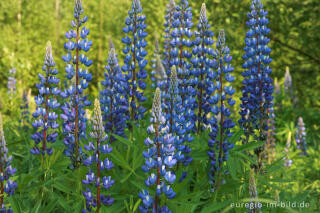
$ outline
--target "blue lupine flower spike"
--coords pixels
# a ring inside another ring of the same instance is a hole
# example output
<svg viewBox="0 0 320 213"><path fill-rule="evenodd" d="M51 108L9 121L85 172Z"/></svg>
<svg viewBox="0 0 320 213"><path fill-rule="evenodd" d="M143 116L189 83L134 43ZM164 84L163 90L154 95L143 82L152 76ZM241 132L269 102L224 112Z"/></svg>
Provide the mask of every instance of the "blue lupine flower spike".
<svg viewBox="0 0 320 213"><path fill-rule="evenodd" d="M60 93L60 90L58 89L58 85L60 81L56 76L58 72L55 68L55 63L53 57L51 42L49 41L46 47L45 60L42 69L44 72L44 74L38 74L40 82L36 86L39 92L35 98L35 102L37 106L35 111L32 115L35 119L32 125L36 131L31 137L35 141L35 146L30 150L32 154L40 154L44 155L46 154L50 155L53 153L53 149L48 146L48 143L53 143L56 141L58 134L57 130L59 126L57 122L58 115L56 114L55 110L61 106L57 101L57 97Z"/></svg>
<svg viewBox="0 0 320 213"><path fill-rule="evenodd" d="M0 173L1 171L0 178L1 191L0 194L0 208L1 212L13 213L11 207L5 206L4 202L4 198L8 196L10 196L14 194L15 190L17 187L17 183L16 183L10 179L16 172L16 168L12 168L11 164L12 158L12 156L8 156L8 150L6 144L3 128L3 123L2 116L0 113ZM5 196L4 191L7 195Z"/></svg>
<svg viewBox="0 0 320 213"><path fill-rule="evenodd" d="M106 133L110 135L109 140L110 143L116 140L111 134L115 134L122 137L126 137L125 134L125 130L127 126L127 122L129 119L128 110L128 100L126 90L126 82L125 77L122 73L119 66L117 56L113 44L112 44L109 52L109 56L107 60L107 64L105 67L106 71L104 74L105 80L101 82L103 89L100 93L100 100L102 109L103 119L105 126L104 126Z"/></svg>
<svg viewBox="0 0 320 213"><path fill-rule="evenodd" d="M214 54L214 50L210 47L214 44L213 36L213 32L210 30L211 26L208 22L206 11L206 5L203 3L201 8L199 24L195 33L196 38L194 42L193 54L194 56L191 61L193 65L193 74L194 74L197 87L197 100L198 112L197 119L198 123L197 126L197 130L198 134L203 131L208 124L208 116L211 110L211 104L209 102L210 97L215 89L214 83L215 79L215 73L212 68L215 66L215 61L211 59Z"/></svg>
<svg viewBox="0 0 320 213"><path fill-rule="evenodd" d="M161 92L158 87L155 92L154 97L150 121L151 123L147 130L148 134L153 136L151 140L150 136L143 142L148 148L148 150L143 152L143 155L145 159L145 165L142 166L142 170L150 175L145 181L146 187L153 188L156 192L154 198L150 195L148 190L143 189L139 196L142 200L142 205L138 206L141 213L154 212L171 212L167 206L160 206L160 196L163 192L169 200L170 199L174 198L176 193L173 190L170 185L175 183L176 176L172 169L176 165L177 161L175 157L175 148L174 144L175 138L172 134L168 133L168 127L164 116L162 112L161 101Z"/></svg>
<svg viewBox="0 0 320 213"><path fill-rule="evenodd" d="M241 108L240 112L241 118L239 121L240 126L244 131L245 137L242 139L243 143L248 143L251 135L255 140L262 141L266 141L266 134L268 127L267 125L269 117L268 109L274 104L272 103L273 97L273 79L270 77L272 70L269 66L272 60L269 56L271 49L268 45L270 40L266 35L271 31L267 26L269 22L267 18L267 11L264 10L261 0L252 0L251 11L247 14L248 20L246 23L250 30L246 33L245 45L245 54L242 59L246 60L242 66L244 70L242 74L244 78L243 82L241 102L240 106ZM264 145L255 149L255 154L257 155L257 159L261 159L261 155ZM258 169L260 170L262 166L261 162L258 162Z"/></svg>
<svg viewBox="0 0 320 213"><path fill-rule="evenodd" d="M190 142L194 139L190 134L190 127L186 121L185 116L185 108L183 107L182 100L179 90L179 83L181 82L178 78L177 73L176 66L172 66L170 79L167 97L168 98L167 111L166 115L167 125L169 128L169 133L175 135L175 142L174 142L176 150L175 157L179 163L177 164L182 164L186 167L191 163L192 159L190 155L191 149L188 144ZM183 173L183 177L180 181L185 178L186 173ZM178 165L177 168L178 170Z"/></svg>
<svg viewBox="0 0 320 213"><path fill-rule="evenodd" d="M171 68L173 64L171 52L173 51L174 47L171 43L171 42L173 38L172 34L173 28L173 23L175 20L174 15L176 11L176 4L174 0L169 0L169 1L166 7L165 24L164 22L165 31L164 40L165 38L164 45L164 46L163 56L164 54L163 61L162 61L168 76L170 76Z"/></svg>
<svg viewBox="0 0 320 213"><path fill-rule="evenodd" d="M85 149L91 154L88 158L84 160L84 165L89 167L89 171L82 182L86 187L86 189L83 193L86 203L86 208L82 211L83 213L92 212L93 207L98 213L102 205L113 205L114 200L110 195L106 196L102 193L104 187L104 191L106 191L114 184L114 180L111 179L111 176L103 176L103 171L108 171L113 168L113 163L106 157L103 161L103 156L111 153L112 149L109 143L107 143L108 136L105 134L103 123L100 103L98 99L95 99L94 106L93 126L93 130L90 134L90 137L95 140L95 144L91 142L87 145L85 145ZM96 192L95 194L91 188L96 188ZM94 171L98 171L95 174Z"/></svg>
<svg viewBox="0 0 320 213"><path fill-rule="evenodd" d="M122 38L122 42L125 46L123 52L125 55L124 65L121 67L122 71L126 73L125 78L127 82L126 88L127 96L130 100L129 108L130 110L130 118L131 122L136 120L140 120L143 116L146 111L142 104L146 99L143 92L146 87L146 83L144 82L147 77L147 73L145 68L148 62L145 58L148 52L145 50L147 43L145 39L147 35L145 22L146 16L141 14L142 10L140 0L133 0L132 7L128 12L128 16L125 21L126 27L122 28L126 36Z"/></svg>
<svg viewBox="0 0 320 213"><path fill-rule="evenodd" d="M306 130L304 122L302 117L299 117L297 125L297 131L296 129L295 139L297 144L297 148L301 150L302 151L301 155L304 156L308 155L307 154L306 133Z"/></svg>
<svg viewBox="0 0 320 213"><path fill-rule="evenodd" d="M194 113L194 111L197 106L195 98L197 94L197 90L195 88L197 83L196 78L193 78L194 73L189 62L192 56L192 52L188 50L193 46L193 42L190 40L193 35L193 33L191 29L193 25L192 20L192 15L191 8L187 0L180 0L178 5L174 14L174 22L172 22L172 27L173 29L171 33L172 39L170 43L173 47L171 52L172 58L172 66L175 65L177 70L178 77L180 81L179 86L179 90L182 100L183 107L185 108L185 121L188 127L186 130L186 134L191 140L191 134L195 129L195 125L197 117Z"/></svg>
<svg viewBox="0 0 320 213"><path fill-rule="evenodd" d="M86 124L85 107L91 105L91 102L87 98L84 91L88 86L88 82L92 81L92 75L89 73L87 68L92 65L93 61L87 58L84 53L88 52L92 45L92 41L89 41L87 37L90 31L83 25L87 22L88 17L83 15L84 10L82 5L81 0L75 0L74 16L74 20L71 21L72 29L65 34L65 35L68 40L64 46L67 51L67 55L63 56L63 59L67 64L65 68L67 81L65 81L65 89L61 93L61 97L66 100L61 108L62 110L61 118L63 119L63 125L64 143L66 147L65 152L66 156L70 157L72 163L69 167L72 169L79 166L81 161L83 160L83 156L81 146L81 140L86 140Z"/></svg>
<svg viewBox="0 0 320 213"><path fill-rule="evenodd" d="M216 88L209 101L213 106L211 110L212 115L209 121L211 130L209 134L209 139L208 143L209 149L208 153L211 164L209 173L210 183L214 185L213 190L218 187L221 181L222 169L223 165L228 159L229 152L233 145L230 140L233 133L231 131L235 124L230 117L231 113L230 108L234 107L235 101L232 97L236 90L232 88L232 83L235 79L231 74L234 69L230 64L232 59L229 53L230 51L228 47L225 43L225 34L224 30L220 30L216 47L215 54L214 52L216 74L215 76L216 84L215 82Z"/></svg>

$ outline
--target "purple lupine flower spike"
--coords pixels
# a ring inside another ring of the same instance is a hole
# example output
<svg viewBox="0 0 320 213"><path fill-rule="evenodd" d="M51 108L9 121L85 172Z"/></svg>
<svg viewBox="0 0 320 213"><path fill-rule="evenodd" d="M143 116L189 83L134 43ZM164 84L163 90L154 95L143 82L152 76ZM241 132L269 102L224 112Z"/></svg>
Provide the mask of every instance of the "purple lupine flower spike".
<svg viewBox="0 0 320 213"><path fill-rule="evenodd" d="M12 213L13 212L11 208L12 207L5 206L4 202L4 198L5 196L3 192L4 192L8 195L6 197L14 194L15 190L17 187L17 183L11 180L10 177L12 177L16 172L16 168L11 167L12 156L8 156L8 150L6 144L6 142L3 129L3 123L2 116L0 113L0 185L1 189L0 198L0 210L10 213Z"/></svg>

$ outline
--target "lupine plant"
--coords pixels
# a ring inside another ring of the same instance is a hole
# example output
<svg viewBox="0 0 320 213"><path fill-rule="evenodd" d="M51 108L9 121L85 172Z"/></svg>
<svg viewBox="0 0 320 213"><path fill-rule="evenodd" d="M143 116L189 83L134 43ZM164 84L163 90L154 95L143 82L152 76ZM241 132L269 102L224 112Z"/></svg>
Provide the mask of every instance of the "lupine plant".
<svg viewBox="0 0 320 213"><path fill-rule="evenodd" d="M92 81L92 75L89 73L87 68L91 66L93 62L82 52L89 52L92 42L87 39L90 30L83 26L87 22L88 18L87 16L82 17L83 12L84 12L81 0L75 0L74 16L74 20L71 21L72 29L65 34L65 35L68 40L64 45L65 49L68 51L67 55L63 56L63 59L67 64L65 69L66 73L66 77L69 81L69 83L65 82L66 89L61 92L61 97L66 100L61 108L63 113L61 116L63 123L64 143L66 146L65 152L66 156L70 157L72 163L69 167L73 168L78 168L80 164L82 151L80 143L81 139L86 139L86 127L85 106L90 106L91 102L87 100L87 96L84 94L84 90L88 87L88 82ZM80 67L82 63L83 68Z"/></svg>
<svg viewBox="0 0 320 213"><path fill-rule="evenodd" d="M173 51L174 46L171 42L173 38L172 32L173 28L173 25L172 25L175 19L174 20L174 15L176 11L176 4L174 0L169 0L169 1L166 7L165 23L164 24L165 29L164 32L165 32L164 39L164 49L163 53L164 57L162 62L164 66L167 73L167 76L170 76L171 68L171 67L173 64L171 52Z"/></svg>
<svg viewBox="0 0 320 213"><path fill-rule="evenodd" d="M57 102L57 97L60 93L60 90L58 88L58 83L61 81L55 76L58 74L58 70L55 67L55 63L53 57L51 42L47 42L44 64L42 68L45 74L38 74L39 79L40 83L36 85L39 92L35 98L35 102L37 106L35 111L32 115L35 119L32 125L36 131L31 137L35 141L35 146L30 150L32 154L42 154L43 156L47 153L49 155L53 154L53 149L47 145L50 143L54 143L58 136L57 128L59 127L57 120L58 116L55 110L60 107L60 103Z"/></svg>
<svg viewBox="0 0 320 213"><path fill-rule="evenodd" d="M297 144L297 148L301 150L302 152L301 154L304 156L308 155L307 154L306 149L307 151L306 136L306 130L304 122L302 117L299 117L296 129L295 139Z"/></svg>
<svg viewBox="0 0 320 213"><path fill-rule="evenodd" d="M291 94L292 92L292 78L290 72L289 67L286 67L286 70L284 78L284 88L285 92L289 94L289 95L293 95Z"/></svg>
<svg viewBox="0 0 320 213"><path fill-rule="evenodd" d="M272 60L269 56L271 50L268 46L270 39L266 36L271 30L266 26L269 22L266 17L267 13L263 8L263 6L260 0L253 0L250 9L252 10L247 15L249 20L245 23L249 27L249 31L247 32L245 41L246 45L244 49L246 53L243 57L245 61L242 67L246 70L241 74L244 77L242 90L242 97L239 99L243 102L240 105L241 109L240 112L241 118L239 121L240 127L244 130L245 138L243 138L243 143L248 143L250 135L254 136L255 139L259 141L266 141L266 135L268 114L267 111L272 105L273 95L272 97L273 91L272 80L270 76L272 70L269 66ZM255 149L255 153L258 158L258 168L261 169L261 155L264 145Z"/></svg>
<svg viewBox="0 0 320 213"><path fill-rule="evenodd" d="M273 107L272 106L269 110L270 115L270 119L268 121L268 126L269 128L267 133L267 137L266 150L265 149L267 156L267 160L270 165L275 159L276 151L276 145L275 140L276 142L275 136L276 132L275 134L276 127L275 129L275 115Z"/></svg>
<svg viewBox="0 0 320 213"><path fill-rule="evenodd" d="M103 114L104 128L107 134L109 134L109 141L112 142L116 139L111 134L115 134L119 136L125 137L125 131L127 124L126 124L129 119L128 110L128 101L126 91L126 83L125 78L120 69L117 57L114 46L110 45L111 47L107 61L108 64L105 66L106 72L104 72L105 80L101 82L103 89L100 93L100 98L102 109Z"/></svg>
<svg viewBox="0 0 320 213"><path fill-rule="evenodd" d="M284 166L287 167L291 167L293 160L289 157L291 149L291 135L292 135L290 131L287 138L287 140L286 145L284 149L285 156L284 157Z"/></svg>
<svg viewBox="0 0 320 213"><path fill-rule="evenodd" d="M171 53L172 57L172 65L175 65L176 67L179 80L179 90L182 100L183 106L185 110L185 117L187 125L186 134L189 139L187 140L192 141L193 137L189 134L195 130L196 115L194 114L194 110L196 107L196 102L195 97L197 93L195 88L196 82L194 78L192 78L193 73L191 67L193 66L189 62L192 56L190 49L193 45L193 42L189 39L194 35L191 29L193 25L192 20L192 15L191 8L187 0L180 0L178 4L174 13L174 20L172 23L172 27L173 29L171 33L172 39L169 43L172 45L172 49Z"/></svg>
<svg viewBox="0 0 320 213"><path fill-rule="evenodd" d="M190 139L188 135L186 135L187 125L188 125L185 121L184 114L185 110L182 104L182 99L179 92L179 80L177 75L176 66L172 66L170 79L168 91L166 95L167 104L165 105L167 108L166 112L166 116L165 116L167 124L169 128L169 133L175 135L175 142L174 142L176 150L175 158L186 166L192 161L192 157L190 155L191 149L187 143L191 141L188 140ZM185 177L186 173L182 173L184 174L179 181L181 181Z"/></svg>
<svg viewBox="0 0 320 213"><path fill-rule="evenodd" d="M152 82L152 83L151 87L154 88L158 87L162 90L160 91L166 91L167 89L167 74L163 64L163 60L162 62L161 57L158 41L156 38L155 45L155 50L153 55L153 59L151 60L152 66L151 64L152 69L150 77Z"/></svg>
<svg viewBox="0 0 320 213"><path fill-rule="evenodd" d="M16 93L16 77L15 79L16 69L14 68L10 69L9 72L8 82L7 84L9 97L12 98L12 95Z"/></svg>
<svg viewBox="0 0 320 213"><path fill-rule="evenodd" d="M145 58L147 55L147 51L145 50L147 43L145 39L147 35L145 22L146 16L141 14L143 10L141 6L140 0L133 0L131 9L128 13L128 16L125 21L126 27L123 28L123 30L127 35L122 38L122 43L126 45L122 52L126 55L125 57L124 64L122 67L122 71L126 73L125 78L128 83L126 89L127 94L130 102L129 106L130 114L130 118L131 122L142 118L145 112L145 108L141 104L147 99L142 95L146 87L146 83L144 81L147 77L147 73L145 69L148 62Z"/></svg>
<svg viewBox="0 0 320 213"><path fill-rule="evenodd" d="M250 170L249 179L249 192L250 198L254 199L258 199L257 185L256 183L255 174L253 169ZM251 201L248 209L249 209L248 213L261 213L260 207L261 209L262 204L255 201L252 202Z"/></svg>
<svg viewBox="0 0 320 213"><path fill-rule="evenodd" d="M211 59L214 54L214 50L210 47L214 44L213 33L210 29L211 26L208 22L206 11L206 5L203 3L201 8L199 22L197 29L195 33L195 38L193 52L194 57L191 61L193 65L193 74L196 81L197 89L198 89L197 96L198 113L197 118L197 130L198 134L203 131L208 124L208 116L211 110L211 105L209 101L211 95L215 89L214 83L215 73L212 69L214 66L214 60Z"/></svg>
<svg viewBox="0 0 320 213"><path fill-rule="evenodd" d="M13 195L17 187L17 183L8 178L12 177L16 172L16 169L11 166L12 156L8 156L8 150L6 144L6 142L3 129L3 123L2 116L0 113L0 170L1 174L0 179L0 185L1 189L0 194L0 202L1 206L0 207L0 211L3 212L11 213L13 212L11 208L12 207L5 206L4 198ZM8 195L6 196L5 197L4 191Z"/></svg>
<svg viewBox="0 0 320 213"><path fill-rule="evenodd" d="M102 193L102 185L105 190L107 190L114 184L114 180L111 179L111 176L103 176L103 171L108 171L113 168L113 163L106 157L104 160L102 156L111 153L112 148L108 142L107 143L108 136L105 132L103 122L100 103L97 98L94 103L93 129L90 133L90 137L96 142L89 142L89 144L84 146L87 151L91 152L88 158L83 161L84 165L90 168L89 172L86 174L85 179L81 182L86 186L86 190L83 193L86 203L86 208L81 212L91 212L93 207L96 209L96 213L100 211L101 205L111 205L115 201L110 195L106 196ZM91 186L96 188L96 193L91 190L90 187Z"/></svg>
<svg viewBox="0 0 320 213"><path fill-rule="evenodd" d="M235 100L231 97L235 92L231 84L235 78L230 74L234 69L230 63L232 59L229 53L230 52L229 48L225 44L225 35L224 30L220 30L216 49L213 55L216 61L215 63L216 73L214 78L216 82L216 86L215 90L210 98L209 103L213 104L211 111L213 115L209 120L211 130L209 134L210 138L208 142L209 149L208 153L210 161L210 170L209 174L210 182L217 187L220 181L223 163L228 160L228 154L233 145L230 141L232 134L231 130L235 125L235 124L230 117L231 112L229 108L234 106ZM219 121L217 118L219 115Z"/></svg>
<svg viewBox="0 0 320 213"><path fill-rule="evenodd" d="M177 161L175 158L175 150L174 142L175 138L172 134L168 133L168 127L165 121L165 117L162 112L161 103L161 93L158 87L155 92L154 97L151 116L150 120L151 124L147 130L148 134L153 136L152 140L150 137L145 139L144 143L148 148L148 150L143 152L143 155L145 159L145 165L142 166L143 171L149 175L145 181L145 185L150 188L152 187L155 192L154 196L147 190L143 189L142 193L138 193L144 204L139 206L140 211L145 213L150 212L171 212L167 206L160 206L160 196L162 192L165 194L168 199L174 198L176 194L170 186L175 182L176 176L172 168L176 165Z"/></svg>
<svg viewBox="0 0 320 213"><path fill-rule="evenodd" d="M31 95L31 89L27 90L29 91L25 90L23 91L22 98L22 102L20 106L21 113L20 118L20 128L26 130L24 131L28 131L29 127L30 118L29 103L29 99Z"/></svg>

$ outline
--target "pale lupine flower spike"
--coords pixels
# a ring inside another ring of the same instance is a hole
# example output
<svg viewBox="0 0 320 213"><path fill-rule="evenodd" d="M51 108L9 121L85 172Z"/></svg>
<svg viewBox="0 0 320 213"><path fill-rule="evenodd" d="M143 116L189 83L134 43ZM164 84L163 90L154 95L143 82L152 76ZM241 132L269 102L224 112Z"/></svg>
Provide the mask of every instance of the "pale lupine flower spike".
<svg viewBox="0 0 320 213"><path fill-rule="evenodd" d="M297 148L301 150L302 151L301 155L304 156L308 155L307 154L307 150L306 135L306 130L304 122L302 117L299 117L298 120L298 122L296 127L297 131L296 129L295 139L297 144Z"/></svg>

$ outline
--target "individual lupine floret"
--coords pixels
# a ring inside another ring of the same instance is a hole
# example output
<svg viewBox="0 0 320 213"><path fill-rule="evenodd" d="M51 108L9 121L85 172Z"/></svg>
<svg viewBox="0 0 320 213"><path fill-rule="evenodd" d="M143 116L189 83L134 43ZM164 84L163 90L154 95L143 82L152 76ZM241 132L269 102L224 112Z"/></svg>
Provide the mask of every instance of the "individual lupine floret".
<svg viewBox="0 0 320 213"><path fill-rule="evenodd" d="M164 24L165 29L164 32L165 32L164 39L165 39L164 44L164 49L163 54L164 56L162 61L168 76L170 76L171 68L173 64L172 57L171 53L174 47L171 43L172 39L173 39L172 34L173 27L172 24L174 21L174 15L176 11L176 4L174 0L169 0L169 1L166 7L165 23Z"/></svg>
<svg viewBox="0 0 320 213"><path fill-rule="evenodd" d="M11 167L12 156L8 156L8 150L6 144L3 128L3 123L2 116L0 113L0 173L1 171L0 178L1 191L0 194L0 206L1 210L5 212L11 213L13 212L11 208L12 207L6 207L4 203L4 197L13 195L16 188L17 188L17 184L9 178L13 176L16 172L16 168ZM5 196L4 191L8 195L6 196Z"/></svg>
<svg viewBox="0 0 320 213"><path fill-rule="evenodd" d="M214 52L216 74L214 78L216 82L216 88L208 102L213 105L211 111L212 115L209 121L211 129L209 136L210 138L208 142L209 149L208 153L211 165L209 174L210 182L217 187L219 183L224 161L227 161L229 152L233 145L230 140L233 133L231 131L235 124L230 117L231 112L230 108L234 106L235 100L231 97L235 92L231 84L235 78L230 74L234 69L231 65L232 56L229 55L230 50L225 44L225 35L224 30L220 30L215 53ZM216 119L219 115L219 120Z"/></svg>
<svg viewBox="0 0 320 213"><path fill-rule="evenodd" d="M255 199L255 200L258 199L258 195L256 182L255 177L254 169L252 169L250 170L249 179L249 192L250 198ZM261 209L262 204L256 201L253 201L249 203L249 211L246 213L262 213L260 209Z"/></svg>
<svg viewBox="0 0 320 213"><path fill-rule="evenodd" d="M61 106L57 101L57 97L60 93L60 90L58 88L58 83L61 81L55 76L58 74L58 70L55 67L55 63L53 57L51 42L47 42L44 64L42 68L44 75L39 73L38 75L40 82L36 86L39 92L35 98L35 102L37 106L35 111L32 115L35 119L32 125L36 131L31 137L35 141L35 146L29 151L33 154L40 154L45 155L46 152L49 156L54 152L48 145L48 143L54 143L58 135L57 129L59 125L56 121L58 117L55 111Z"/></svg>
<svg viewBox="0 0 320 213"><path fill-rule="evenodd" d="M22 98L22 102L20 106L21 113L20 120L20 128L25 130L27 132L29 129L30 116L29 105L29 99L31 95L31 89L27 90L29 91L25 90L23 91Z"/></svg>
<svg viewBox="0 0 320 213"><path fill-rule="evenodd" d="M293 161L292 160L289 156L291 148L291 135L292 135L290 131L287 138L287 140L286 145L284 149L285 156L284 159L284 166L287 167L291 167Z"/></svg>
<svg viewBox="0 0 320 213"><path fill-rule="evenodd" d="M100 93L100 97L101 105L103 113L103 120L105 124L104 128L106 132L109 136L109 142L112 142L116 139L111 135L114 134L125 138L125 129L127 125L127 121L129 120L128 111L128 100L125 88L126 82L124 76L121 71L118 62L117 56L114 47L112 47L109 52L109 56L107 60L107 64L105 67L106 71L104 74L105 80L101 82L103 89Z"/></svg>
<svg viewBox="0 0 320 213"><path fill-rule="evenodd" d="M141 119L146 111L142 104L146 99L143 92L146 88L146 84L144 81L147 77L147 73L145 69L148 62L145 58L147 55L147 51L145 50L147 43L145 39L147 35L145 22L146 16L141 14L142 10L140 0L133 0L131 9L128 13L128 16L125 21L126 27L123 28L123 32L127 34L122 40L122 43L126 45L123 51L125 55L124 65L122 67L122 71L126 73L125 77L127 82L126 90L128 97L130 100L129 108L130 112L130 120L133 121Z"/></svg>
<svg viewBox="0 0 320 213"><path fill-rule="evenodd" d="M175 182L176 176L172 169L177 163L175 156L174 136L168 132L169 127L165 125L165 118L162 113L161 100L161 93L159 88L157 88L154 97L151 116L150 120L151 124L147 129L149 136L153 135L153 140L149 137L144 141L145 145L150 148L142 153L145 159L145 165L142 166L143 171L151 175L145 180L145 185L150 188L152 187L155 191L155 197L151 196L148 191L144 189L139 195L142 200L143 205L139 206L139 210L144 213L151 212L171 212L166 206L160 207L160 196L162 192L165 194L168 199L174 198L176 194L170 186Z"/></svg>
<svg viewBox="0 0 320 213"><path fill-rule="evenodd" d="M177 76L176 66L171 67L171 73L168 91L167 93L166 116L167 125L169 128L169 133L175 135L175 144L176 152L175 156L177 160L187 166L193 160L189 154L191 152L191 148L189 147L188 143L192 141L192 137L190 134L190 128L188 132L188 124L185 119L184 114L185 116L185 109L182 104L182 100L179 91L179 80Z"/></svg>
<svg viewBox="0 0 320 213"><path fill-rule="evenodd" d="M65 154L71 158L72 163L71 167L79 167L81 159L81 147L80 143L81 139L86 139L86 127L85 106L91 105L91 102L87 100L87 96L84 94L84 90L88 87L88 82L92 81L92 75L89 73L87 68L91 66L93 62L85 56L84 52L88 52L92 45L92 41L89 41L87 37L89 33L89 29L84 26L88 19L87 15L82 18L83 10L81 0L75 0L74 16L74 20L71 21L72 29L65 34L65 35L68 40L64 46L67 51L67 55L63 56L63 59L67 64L65 68L67 78L69 83L65 82L65 90L61 92L61 97L65 99L64 105L61 107L63 114L60 115L63 120L64 145L66 145ZM84 68L80 68L82 64Z"/></svg>
<svg viewBox="0 0 320 213"><path fill-rule="evenodd" d="M8 81L7 85L8 89L9 98L12 98L12 95L16 93L16 77L15 79L16 70L17 69L13 68L9 70L9 74Z"/></svg>
<svg viewBox="0 0 320 213"><path fill-rule="evenodd" d="M198 108L197 123L197 130L198 134L203 130L208 123L208 116L211 110L211 105L208 100L215 89L214 82L215 77L215 73L212 69L214 66L214 60L211 59L214 54L214 50L210 47L214 44L213 33L210 29L211 26L208 22L206 11L206 5L203 3L201 8L199 22L195 36L196 38L194 42L193 53L194 56L191 61L193 65L193 72L197 87L197 104Z"/></svg>
<svg viewBox="0 0 320 213"><path fill-rule="evenodd" d="M276 154L275 133L276 135L275 130L276 130L275 125L275 118L274 107L270 108L268 113L270 114L270 118L268 121L268 126L269 128L267 134L266 152L267 156L268 163L270 164L274 161L276 157Z"/></svg>
<svg viewBox="0 0 320 213"><path fill-rule="evenodd" d="M98 99L95 99L94 107L93 126L93 130L90 134L90 136L96 143L91 142L87 145L85 145L85 149L92 154L88 158L84 160L84 165L90 168L89 172L86 174L85 179L81 181L86 187L86 191L82 192L85 198L86 204L86 208L82 211L83 213L92 211L92 208L95 208L98 213L102 205L113 205L114 200L110 195L106 196L102 193L102 185L105 190L107 190L114 184L114 180L111 179L111 176L106 176L102 175L103 171L107 170L108 171L113 168L113 163L106 157L103 161L103 155L110 154L113 149L107 141L108 137L104 130L103 122L100 103ZM94 186L96 189L96 193L93 192L90 186ZM98 171L95 173L92 171Z"/></svg>
<svg viewBox="0 0 320 213"><path fill-rule="evenodd" d="M245 69L242 75L244 77L242 90L242 97L239 99L243 102L240 105L241 109L240 112L241 118L239 121L240 127L244 130L245 138L243 138L243 143L248 143L249 141L250 135L254 136L254 139L260 141L266 141L267 120L269 116L267 110L272 107L273 93L272 79L270 77L272 70L269 66L272 60L269 56L271 50L268 46L270 39L266 36L271 30L266 26L269 22L266 17L267 13L263 8L263 6L260 0L252 0L251 11L247 16L249 20L245 23L249 27L249 31L247 32L245 41L246 45L244 49L246 53L243 57L245 61L242 67ZM255 153L260 160L264 145L255 149Z"/></svg>
<svg viewBox="0 0 320 213"><path fill-rule="evenodd" d="M304 122L302 117L299 117L296 129L297 128L295 136L295 139L297 144L297 148L301 150L302 152L301 154L304 156L308 155L307 154L306 149L307 151L306 136L306 130Z"/></svg>

